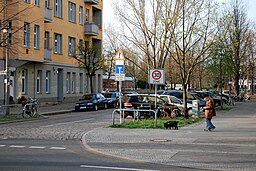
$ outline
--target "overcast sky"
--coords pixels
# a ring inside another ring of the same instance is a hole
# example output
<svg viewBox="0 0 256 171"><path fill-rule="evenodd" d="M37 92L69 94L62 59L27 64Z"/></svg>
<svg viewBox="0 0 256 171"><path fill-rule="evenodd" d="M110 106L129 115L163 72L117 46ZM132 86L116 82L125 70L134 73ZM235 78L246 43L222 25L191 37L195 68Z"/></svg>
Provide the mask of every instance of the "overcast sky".
<svg viewBox="0 0 256 171"><path fill-rule="evenodd" d="M111 5L112 1L118 1L116 0L104 0L103 3L104 7L103 5L103 13L104 17L103 15L104 21L106 23L111 23L111 21L113 14L113 8L112 10ZM248 8L248 18L256 23L256 0L244 0ZM221 1L227 1L225 0L218 0Z"/></svg>

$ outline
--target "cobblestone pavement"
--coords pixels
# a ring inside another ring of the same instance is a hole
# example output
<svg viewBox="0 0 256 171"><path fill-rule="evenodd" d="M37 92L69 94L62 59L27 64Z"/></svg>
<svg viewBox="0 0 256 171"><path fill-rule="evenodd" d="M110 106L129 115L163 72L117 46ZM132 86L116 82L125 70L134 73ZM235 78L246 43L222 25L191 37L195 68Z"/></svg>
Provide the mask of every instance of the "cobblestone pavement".
<svg viewBox="0 0 256 171"><path fill-rule="evenodd" d="M59 114L59 113L63 114L68 113L74 111L74 103L63 103L65 104L54 105L40 106L37 112L45 117L38 120L34 120L30 121L14 123L4 124L0 124L0 138L23 138L38 139L61 140L77 139L81 139L84 133L96 127L103 126L109 124L109 120L105 121L104 120L95 122L92 122L93 119L87 119L76 121L72 121L72 115L69 122L69 120L62 123L56 124L52 123L51 119L47 119L48 115L52 115L51 118L55 118L54 114ZM40 123L44 121L44 124L40 124ZM98 111L101 112L103 111Z"/></svg>

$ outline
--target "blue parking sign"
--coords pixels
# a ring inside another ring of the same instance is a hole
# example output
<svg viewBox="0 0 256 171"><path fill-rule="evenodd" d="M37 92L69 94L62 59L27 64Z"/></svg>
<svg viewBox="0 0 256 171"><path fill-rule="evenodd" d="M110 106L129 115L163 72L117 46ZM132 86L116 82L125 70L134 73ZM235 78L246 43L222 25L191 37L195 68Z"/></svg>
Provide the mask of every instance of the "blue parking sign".
<svg viewBox="0 0 256 171"><path fill-rule="evenodd" d="M116 65L116 74L124 74L124 65Z"/></svg>

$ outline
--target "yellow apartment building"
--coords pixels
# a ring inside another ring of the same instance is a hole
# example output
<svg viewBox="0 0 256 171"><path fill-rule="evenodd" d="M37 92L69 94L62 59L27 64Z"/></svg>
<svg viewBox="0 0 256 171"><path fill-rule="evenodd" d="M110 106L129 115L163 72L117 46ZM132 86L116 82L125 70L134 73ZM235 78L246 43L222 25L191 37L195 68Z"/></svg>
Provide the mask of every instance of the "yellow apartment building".
<svg viewBox="0 0 256 171"><path fill-rule="evenodd" d="M76 100L84 94L89 93L91 89L86 71L80 68L76 60L71 55L77 54L79 44L84 43L97 48L99 57L102 57L102 20L103 0L2 0L0 9L4 9L0 13L1 30L0 37L1 42L0 53L0 104L5 102L8 96L12 96L16 102L22 96L28 96L39 99L39 102L71 102ZM102 71L97 71L93 79L93 92L102 92Z"/></svg>

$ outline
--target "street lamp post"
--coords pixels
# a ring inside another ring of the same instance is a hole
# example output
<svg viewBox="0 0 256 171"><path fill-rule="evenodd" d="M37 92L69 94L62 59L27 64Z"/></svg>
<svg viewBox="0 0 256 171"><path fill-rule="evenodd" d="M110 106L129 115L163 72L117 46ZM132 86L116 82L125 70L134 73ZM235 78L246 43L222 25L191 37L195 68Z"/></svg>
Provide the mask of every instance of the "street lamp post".
<svg viewBox="0 0 256 171"><path fill-rule="evenodd" d="M8 108L9 102L9 74L8 59L8 44L9 46L8 37L8 28L4 28L3 30L5 42L4 48L5 64L5 73L6 73L4 81L5 85L5 103L4 103L6 107L6 113L4 114L8 115L9 113L9 106Z"/></svg>
<svg viewBox="0 0 256 171"><path fill-rule="evenodd" d="M4 81L5 85L5 89L4 94L5 92L4 100L6 108L6 115L10 114L9 113L9 80L9 72L8 61L9 39L9 31L11 28L11 20L10 22L7 18L7 0L4 0L4 21L4 26L2 31L3 33L3 42L4 44L3 55L5 58L5 77Z"/></svg>

